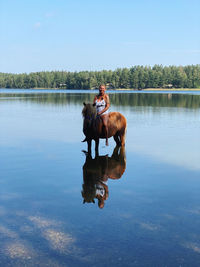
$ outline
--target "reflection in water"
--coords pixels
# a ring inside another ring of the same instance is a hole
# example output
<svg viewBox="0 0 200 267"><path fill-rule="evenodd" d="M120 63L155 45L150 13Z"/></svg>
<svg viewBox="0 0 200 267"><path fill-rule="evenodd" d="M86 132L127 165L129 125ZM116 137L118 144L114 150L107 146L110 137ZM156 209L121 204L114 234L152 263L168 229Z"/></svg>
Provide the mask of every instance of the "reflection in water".
<svg viewBox="0 0 200 267"><path fill-rule="evenodd" d="M165 93L158 93L154 94L148 93L134 93L136 92L128 93L116 93L112 91L108 91L111 103L114 103L115 106L124 106L128 107L138 106L142 107L146 106L157 107L174 107L191 108L195 109L200 108L200 95L179 94ZM27 90L28 93L4 93L0 91L0 101L6 100L13 101L31 102L44 105L48 104L56 106L73 104L82 105L83 102L93 102L95 92L92 91L88 93L80 90L80 93L75 92L71 91L51 93L41 93L36 95L34 91Z"/></svg>
<svg viewBox="0 0 200 267"><path fill-rule="evenodd" d="M90 154L86 154L86 160L83 166L83 189L82 191L83 203L87 202L88 203L95 203L95 197L98 201L99 208L103 208L105 204L105 200L107 200L109 195L108 184L108 179L120 179L122 176L126 168L125 148L116 146L111 157L107 156L97 156L93 159Z"/></svg>

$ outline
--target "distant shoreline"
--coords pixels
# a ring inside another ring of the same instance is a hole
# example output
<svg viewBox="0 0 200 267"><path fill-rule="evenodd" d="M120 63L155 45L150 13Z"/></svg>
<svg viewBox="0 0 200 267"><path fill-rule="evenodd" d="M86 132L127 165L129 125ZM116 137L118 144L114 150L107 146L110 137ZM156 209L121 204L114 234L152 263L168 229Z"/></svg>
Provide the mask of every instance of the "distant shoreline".
<svg viewBox="0 0 200 267"><path fill-rule="evenodd" d="M155 88L141 89L137 90L139 89L123 88L119 88L115 89L107 89L107 91L134 91L138 92L143 91L141 92L148 91L173 91L171 92L176 91L200 91L200 88L193 88L195 89L189 88L174 88L170 89L164 88ZM57 88L32 88L30 89L37 90L71 90L69 91L77 90L84 91L84 89L73 89ZM99 89L87 89L87 91L91 91L91 92Z"/></svg>
<svg viewBox="0 0 200 267"><path fill-rule="evenodd" d="M139 89L141 90L135 89L112 89L112 91L116 91L114 90L121 91L128 91L126 90L133 91L144 91L142 92L147 91L173 91L171 92L176 91L200 91L200 88L193 88L195 89L191 88L171 88L173 89L169 88L171 89L163 88L150 88L146 89Z"/></svg>
<svg viewBox="0 0 200 267"><path fill-rule="evenodd" d="M179 89L175 88L171 89L163 88L165 89L154 88L150 89L152 88L147 88L149 89L145 89L141 91L200 91L200 88L196 88L192 89L188 88L177 88Z"/></svg>
<svg viewBox="0 0 200 267"><path fill-rule="evenodd" d="M170 92L179 91L200 91L200 88L168 88L170 89L164 88L155 88L141 89L123 88L118 88L116 89L107 89L107 91L133 91L137 92L154 91L172 91ZM75 89L57 88L0 88L1 91L1 89L6 90L66 90L73 91L77 90L84 91L85 89ZM86 92L87 91L91 91L91 92L99 90L97 89L86 89Z"/></svg>

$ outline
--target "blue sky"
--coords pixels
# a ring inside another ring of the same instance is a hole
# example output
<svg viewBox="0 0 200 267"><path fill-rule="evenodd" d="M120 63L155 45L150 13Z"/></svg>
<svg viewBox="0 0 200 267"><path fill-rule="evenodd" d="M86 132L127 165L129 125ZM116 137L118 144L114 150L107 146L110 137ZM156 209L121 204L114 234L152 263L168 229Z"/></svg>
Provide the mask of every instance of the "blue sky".
<svg viewBox="0 0 200 267"><path fill-rule="evenodd" d="M62 70L71 71L113 69L121 67L130 67L136 65L146 65L151 66L155 64L170 65L181 65L200 64L200 0L194 0L122 0L72 0L0 0L0 72L18 73L27 72Z"/></svg>

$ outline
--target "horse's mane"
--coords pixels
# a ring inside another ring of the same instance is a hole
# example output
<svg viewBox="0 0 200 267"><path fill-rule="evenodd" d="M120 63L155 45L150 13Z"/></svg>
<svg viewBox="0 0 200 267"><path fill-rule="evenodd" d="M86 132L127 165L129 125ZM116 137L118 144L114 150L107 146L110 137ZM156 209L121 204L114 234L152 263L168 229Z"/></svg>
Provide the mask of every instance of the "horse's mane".
<svg viewBox="0 0 200 267"><path fill-rule="evenodd" d="M84 118L96 118L97 112L95 106L94 106L91 104L90 103L86 104L84 102L84 107L82 111L82 114Z"/></svg>

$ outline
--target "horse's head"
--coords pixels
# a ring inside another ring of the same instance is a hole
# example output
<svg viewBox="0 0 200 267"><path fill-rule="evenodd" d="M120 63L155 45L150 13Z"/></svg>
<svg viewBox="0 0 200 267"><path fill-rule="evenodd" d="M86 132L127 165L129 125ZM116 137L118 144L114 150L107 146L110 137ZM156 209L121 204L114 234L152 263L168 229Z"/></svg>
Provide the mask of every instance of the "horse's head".
<svg viewBox="0 0 200 267"><path fill-rule="evenodd" d="M96 118L97 114L97 113L96 109L95 104L89 104L91 103L86 104L84 101L83 105L84 105L82 112L83 117L86 119L92 119Z"/></svg>

